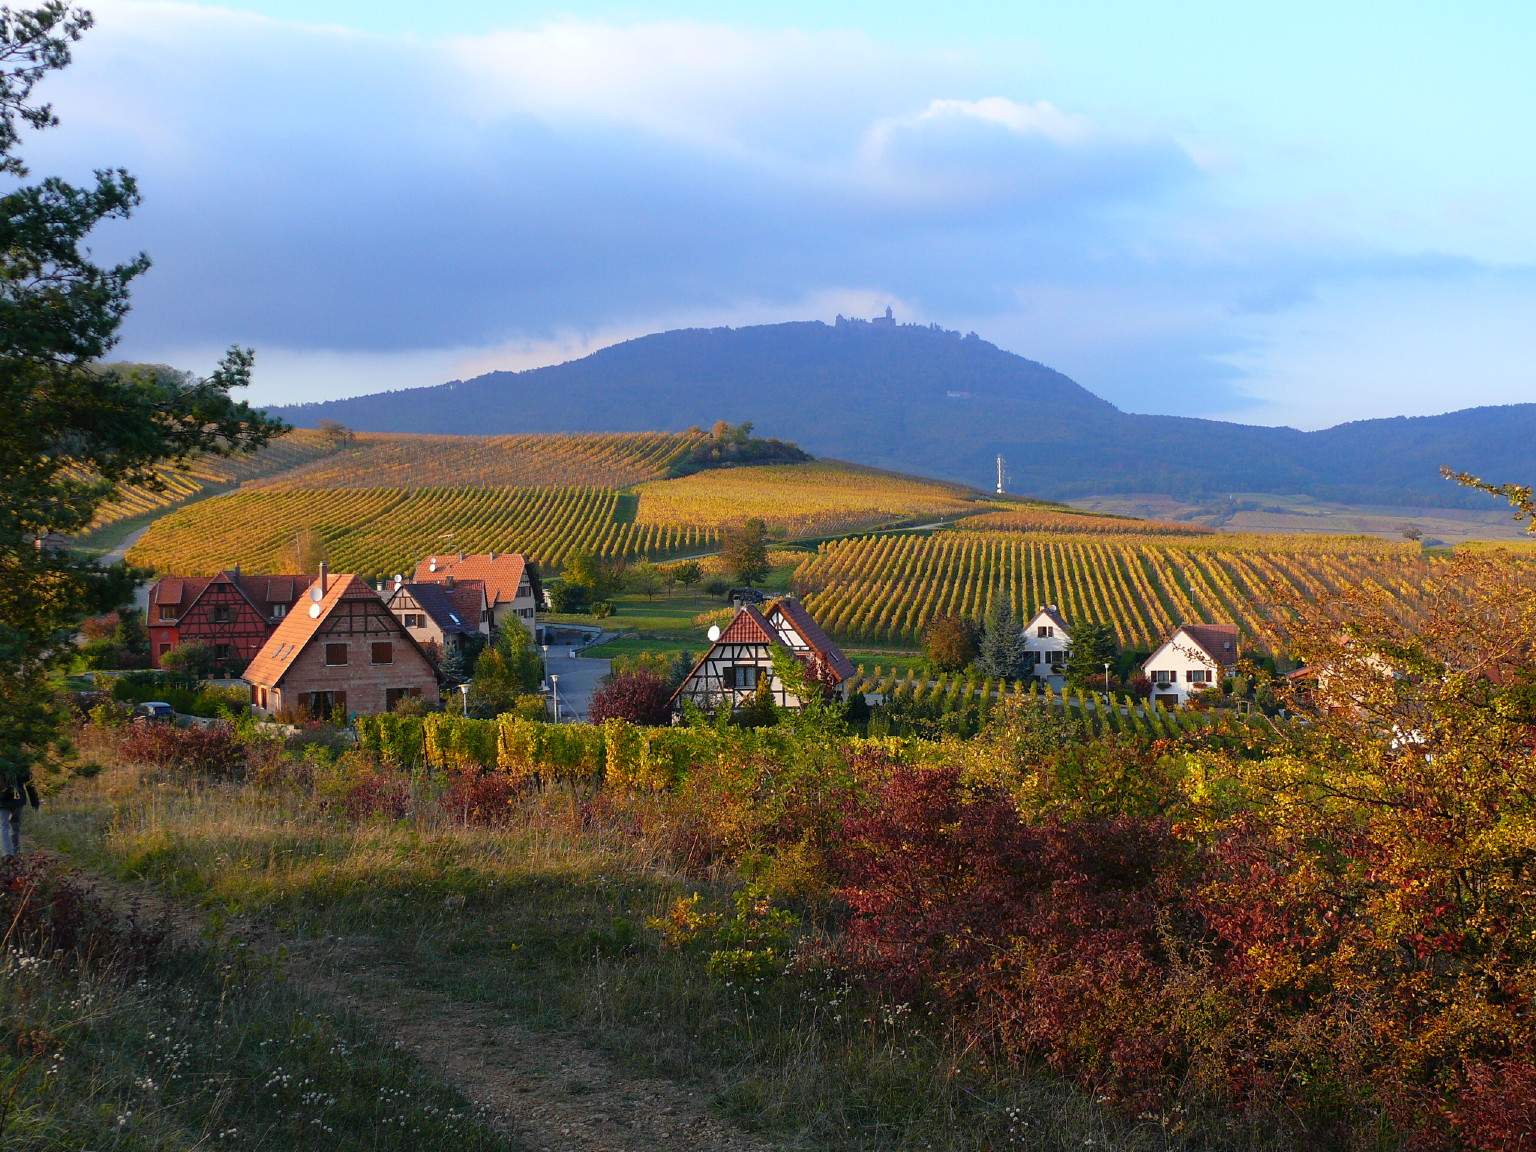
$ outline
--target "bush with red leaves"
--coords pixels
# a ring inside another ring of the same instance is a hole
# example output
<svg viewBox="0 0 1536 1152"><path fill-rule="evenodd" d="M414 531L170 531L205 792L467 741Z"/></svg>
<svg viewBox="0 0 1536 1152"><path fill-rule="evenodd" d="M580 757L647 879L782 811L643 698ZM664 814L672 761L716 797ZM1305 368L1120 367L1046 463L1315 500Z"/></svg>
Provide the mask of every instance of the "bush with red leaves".
<svg viewBox="0 0 1536 1152"><path fill-rule="evenodd" d="M440 800L440 805L455 818L465 823L501 824L510 821L512 814L512 804L519 792L511 780L504 772L485 772L471 769L451 773L449 787Z"/></svg>
<svg viewBox="0 0 1536 1152"><path fill-rule="evenodd" d="M243 776L246 765L245 750L227 727L220 725L182 728L172 724L139 722L128 726L124 731L118 749L121 756L128 761L151 767L182 772L217 779L237 779Z"/></svg>
<svg viewBox="0 0 1536 1152"><path fill-rule="evenodd" d="M0 919L7 927L1 945L7 949L66 962L77 970L128 976L140 974L155 962L164 947L165 933L142 926L132 919L121 920L89 889L80 875L40 856L0 859Z"/></svg>
<svg viewBox="0 0 1536 1152"><path fill-rule="evenodd" d="M638 668L616 673L593 694L589 707L588 721L597 725L608 719L621 719L641 726L661 726L669 723L671 691L663 677L650 669Z"/></svg>

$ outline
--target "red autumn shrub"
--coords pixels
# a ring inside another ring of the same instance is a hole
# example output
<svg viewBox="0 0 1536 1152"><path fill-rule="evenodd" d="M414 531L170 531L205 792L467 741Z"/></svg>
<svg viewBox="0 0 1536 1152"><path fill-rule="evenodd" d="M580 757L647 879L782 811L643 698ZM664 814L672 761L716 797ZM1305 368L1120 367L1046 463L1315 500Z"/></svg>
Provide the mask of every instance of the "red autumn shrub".
<svg viewBox="0 0 1536 1152"><path fill-rule="evenodd" d="M506 823L511 819L513 802L519 791L505 773L467 769L451 773L448 789L440 799L441 806L455 818L466 823Z"/></svg>
<svg viewBox="0 0 1536 1152"><path fill-rule="evenodd" d="M66 963L76 969L110 972L118 976L136 975L154 963L164 947L164 933L131 919L121 920L88 887L83 877L47 858L30 856L0 860L0 918L7 926L0 947Z"/></svg>
<svg viewBox="0 0 1536 1152"><path fill-rule="evenodd" d="M225 725L179 727L168 723L148 723L138 722L125 727L118 746L118 753L128 761L155 768L179 771L216 779L238 779L244 774L246 757L244 748Z"/></svg>
<svg viewBox="0 0 1536 1152"><path fill-rule="evenodd" d="M589 705L588 718L591 723L599 724L609 719L621 719L637 725L660 726L669 723L671 690L663 676L648 668L635 668L614 673L611 678L594 692Z"/></svg>

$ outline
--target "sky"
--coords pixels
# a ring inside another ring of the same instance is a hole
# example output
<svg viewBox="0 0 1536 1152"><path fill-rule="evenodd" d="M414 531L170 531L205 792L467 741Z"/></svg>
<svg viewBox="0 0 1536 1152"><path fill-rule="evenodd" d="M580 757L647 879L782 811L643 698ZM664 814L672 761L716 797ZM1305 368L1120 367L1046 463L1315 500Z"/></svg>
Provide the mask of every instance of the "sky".
<svg viewBox="0 0 1536 1152"><path fill-rule="evenodd" d="M32 172L80 179L97 167L125 167L141 181L143 207L96 238L102 258L147 250L155 265L139 283L119 354L206 371L235 342L257 349L255 400L266 404L328 398L557 362L651 330L879 314L966 331L1061 370L1124 409L1316 428L1348 420L1536 400L1536 68L1536 5L1511 2L1131 2L886 4L825 0L533 4L471 0L256 0L220 5L148 0L99 0L96 26L45 90L63 124L26 141Z"/></svg>

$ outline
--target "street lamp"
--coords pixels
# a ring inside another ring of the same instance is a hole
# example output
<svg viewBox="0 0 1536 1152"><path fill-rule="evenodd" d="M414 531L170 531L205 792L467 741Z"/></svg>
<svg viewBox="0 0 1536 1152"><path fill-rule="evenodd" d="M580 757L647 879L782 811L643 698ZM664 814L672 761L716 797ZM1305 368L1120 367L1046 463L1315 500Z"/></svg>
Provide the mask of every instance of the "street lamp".
<svg viewBox="0 0 1536 1152"><path fill-rule="evenodd" d="M467 697L470 686L469 682L465 682L456 686L461 694L463 710L463 716L467 719Z"/></svg>
<svg viewBox="0 0 1536 1152"><path fill-rule="evenodd" d="M1104 669L1105 683L1105 702L1107 708L1110 703L1110 685L1109 674L1110 664L1106 661L1103 665Z"/></svg>
<svg viewBox="0 0 1536 1152"><path fill-rule="evenodd" d="M546 678L549 674L548 658L549 652L549 645L546 643L541 645L544 660L543 671Z"/></svg>
<svg viewBox="0 0 1536 1152"><path fill-rule="evenodd" d="M554 722L558 724L560 721L560 704L558 694L558 680L559 678L557 674L551 674L550 678L552 685L552 693L554 709Z"/></svg>

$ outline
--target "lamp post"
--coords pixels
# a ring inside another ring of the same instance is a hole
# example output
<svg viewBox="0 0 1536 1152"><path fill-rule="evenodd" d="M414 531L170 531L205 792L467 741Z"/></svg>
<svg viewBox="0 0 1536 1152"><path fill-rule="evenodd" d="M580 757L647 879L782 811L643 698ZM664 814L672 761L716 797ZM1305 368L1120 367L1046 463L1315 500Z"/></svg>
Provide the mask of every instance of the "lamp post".
<svg viewBox="0 0 1536 1152"><path fill-rule="evenodd" d="M543 666L543 672L546 677L549 675L548 656L549 652L549 645L546 643L541 645L544 663Z"/></svg>
<svg viewBox="0 0 1536 1152"><path fill-rule="evenodd" d="M558 674L551 674L550 678L552 686L552 692L554 711L554 722L558 724L560 721L560 704L558 694Z"/></svg>
<svg viewBox="0 0 1536 1152"><path fill-rule="evenodd" d="M461 694L463 717L467 718L467 697L470 686L469 682L465 682L456 686Z"/></svg>
<svg viewBox="0 0 1536 1152"><path fill-rule="evenodd" d="M1104 669L1105 683L1105 702L1107 708L1110 702L1109 698L1110 690L1109 672L1110 664L1106 661L1103 665Z"/></svg>

